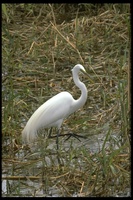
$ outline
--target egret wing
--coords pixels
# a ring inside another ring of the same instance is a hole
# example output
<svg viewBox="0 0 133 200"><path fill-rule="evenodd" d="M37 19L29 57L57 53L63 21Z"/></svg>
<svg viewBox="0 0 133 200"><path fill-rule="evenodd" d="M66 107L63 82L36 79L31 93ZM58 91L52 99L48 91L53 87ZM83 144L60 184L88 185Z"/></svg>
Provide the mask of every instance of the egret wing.
<svg viewBox="0 0 133 200"><path fill-rule="evenodd" d="M61 92L47 101L36 110L31 117L27 123L26 127L31 130L36 130L42 127L50 127L50 125L56 123L59 119L63 119L69 115L71 107L71 104L73 99L71 95L67 92Z"/></svg>

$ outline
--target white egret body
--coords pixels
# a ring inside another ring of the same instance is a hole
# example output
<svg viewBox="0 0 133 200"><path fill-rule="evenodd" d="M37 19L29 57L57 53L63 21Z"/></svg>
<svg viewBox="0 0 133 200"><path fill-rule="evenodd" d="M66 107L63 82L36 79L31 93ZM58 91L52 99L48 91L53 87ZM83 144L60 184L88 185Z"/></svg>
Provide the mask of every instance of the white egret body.
<svg viewBox="0 0 133 200"><path fill-rule="evenodd" d="M81 95L79 99L75 100L70 93L66 92L61 92L48 100L37 109L30 118L27 123L25 127L22 132L22 136L24 140L25 140L29 143L33 142L35 140L37 133L37 132L40 128L44 128L57 127L59 133L59 130L62 124L64 119L70 115L72 113L73 113L84 105L87 99L87 89L84 83L81 82L78 75L79 71L86 73L86 72L83 66L79 64L77 64L77 66L76 64L72 70L73 78L73 79L76 85L81 91Z"/></svg>

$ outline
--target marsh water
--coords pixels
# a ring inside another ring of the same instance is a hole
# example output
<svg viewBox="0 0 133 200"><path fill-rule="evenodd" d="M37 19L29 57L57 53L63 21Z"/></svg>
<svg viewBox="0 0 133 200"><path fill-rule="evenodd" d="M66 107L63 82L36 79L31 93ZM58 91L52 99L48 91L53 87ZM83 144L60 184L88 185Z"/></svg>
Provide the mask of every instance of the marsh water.
<svg viewBox="0 0 133 200"><path fill-rule="evenodd" d="M3 178L2 185L2 190L3 196L7 196L9 192L9 188L15 187L15 184L19 189L19 196L26 196L33 197L31 196L42 197L58 197L70 195L61 192L60 187L57 187L56 184L52 186L48 182L48 187L46 181L48 174L47 172L45 175L45 171L48 167L52 169L53 167L60 166L65 166L69 161L69 167L78 170L84 170L86 167L86 162L83 162L82 156L80 157L82 153L78 153L78 157L76 157L76 151L79 152L81 148L81 150L86 149L86 155L87 153L86 159L90 158L91 160L91 155L95 155L101 152L104 144L104 149L108 149L109 144L111 139L114 143L113 148L118 149L119 147L118 142L116 146L117 134L113 134L109 137L109 141L108 138L105 144L105 139L107 136L108 132L97 135L89 136L85 139L80 137L80 141L74 138L70 138L69 140L64 142L64 137L59 137L60 143L60 148L61 148L57 154L55 139L48 139L49 141L47 145L47 154L46 156L44 148L42 145L46 142L41 143L41 145L33 145L30 149L29 153L24 154L24 150L22 149L17 153L16 157L19 157L20 161L22 159L26 164L28 160L33 161L33 165L28 169L28 173L33 177L26 180L26 173L25 169L23 174L22 172L23 179L21 181L21 176L13 180L4 180ZM126 191L112 194L114 196L119 197L130 196L130 188L127 188ZM69 155L69 151L73 152L70 159L70 156L67 160L65 157L63 159L63 152ZM75 192L70 196L75 197L79 197L83 195L82 193ZM33 179L41 174L44 174L44 180L41 179L43 178ZM17 196L15 188L15 194L12 190L12 196ZM97 157L92 161L97 163ZM87 192L89 195L89 186ZM18 167L13 167L16 168L16 172ZM3 177L7 175L3 174ZM23 166L21 170L23 171ZM76 164L75 162L76 159ZM6 173L6 168L5 171Z"/></svg>

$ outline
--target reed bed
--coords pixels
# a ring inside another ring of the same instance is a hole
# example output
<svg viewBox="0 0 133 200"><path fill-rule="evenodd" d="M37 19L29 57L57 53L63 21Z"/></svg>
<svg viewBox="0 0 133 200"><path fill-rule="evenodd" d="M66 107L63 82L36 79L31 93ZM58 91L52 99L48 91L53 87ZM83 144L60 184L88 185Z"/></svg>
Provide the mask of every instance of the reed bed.
<svg viewBox="0 0 133 200"><path fill-rule="evenodd" d="M96 196L94 197L125 196L130 196L130 183L131 179L130 174L130 98L130 4L2 4L2 175L2 196L37 196L85 197ZM84 107L68 118L63 122L62 132L66 133L68 130L80 134L84 135L88 138L80 141L73 138L64 143L64 137L60 138L60 148L58 153L56 150L55 139L47 139L48 130L40 130L40 139L33 145L31 150L28 145L22 144L21 132L30 116L41 104L54 95L64 90L68 91L73 95L76 100L80 95L80 91L74 84L72 80L71 69L74 65L79 63L82 64L93 79L94 84L90 83L89 80L81 76L81 80L86 84L88 91L88 100Z"/></svg>

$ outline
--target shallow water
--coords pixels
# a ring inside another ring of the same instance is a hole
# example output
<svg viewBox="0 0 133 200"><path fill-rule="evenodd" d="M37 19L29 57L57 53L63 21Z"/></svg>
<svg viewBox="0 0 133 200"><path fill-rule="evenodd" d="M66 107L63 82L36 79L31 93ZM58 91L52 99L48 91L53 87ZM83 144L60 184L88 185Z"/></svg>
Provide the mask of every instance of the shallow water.
<svg viewBox="0 0 133 200"><path fill-rule="evenodd" d="M55 182L55 186L54 184L48 188L43 185L48 183L45 179L45 183L38 179L33 181L34 180L27 179L27 181L20 181L19 189L19 193L18 196L31 196L42 197L40 196L46 197L44 196L51 197L60 197L65 193L61 193L61 189L57 186L60 185L60 178L59 180ZM106 135L104 134L100 134L97 136L91 136L86 139L81 139L81 142L74 138L72 138L64 143L64 138L60 137L60 144L61 152L69 152L70 147L72 144L73 150L79 149L83 147L91 154L93 154L101 151ZM47 148L52 155L49 158L49 155L45 156L45 164L50 167L53 166L53 162L50 161L54 161L54 166L56 166L59 164L59 160L57 159L56 150L56 144L54 139L51 139ZM2 192L3 196L7 196L9 192L9 186L14 188L16 184L17 185L18 180L13 180L15 181L9 180L4 180L3 178L2 185ZM43 170L43 163L40 159L40 161L38 161L34 168L34 173L35 175L39 172L42 167ZM130 189L128 188L126 189L128 190L123 193L119 194L114 194L114 196L129 196L130 194ZM83 168L85 167L83 162L81 158L79 158L81 157L77 158L77 162L78 162L80 167ZM37 160L41 151L35 152L35 148L31 157L35 158L36 156ZM82 194L77 194L79 193L74 192L72 196L75 197L82 196ZM75 167L74 159L70 164L71 168ZM64 160L62 159L61 161L64 165L67 164L65 158ZM23 152L19 153L19 157L21 154L22 158L24 156L23 151L24 150L20 150ZM105 148L108 147L109 143L110 142L106 142ZM12 197L13 196L17 196L17 194L12 194ZM33 169L31 169L31 173L33 173ZM116 137L115 135L112 137ZM27 159L29 158L24 158Z"/></svg>

